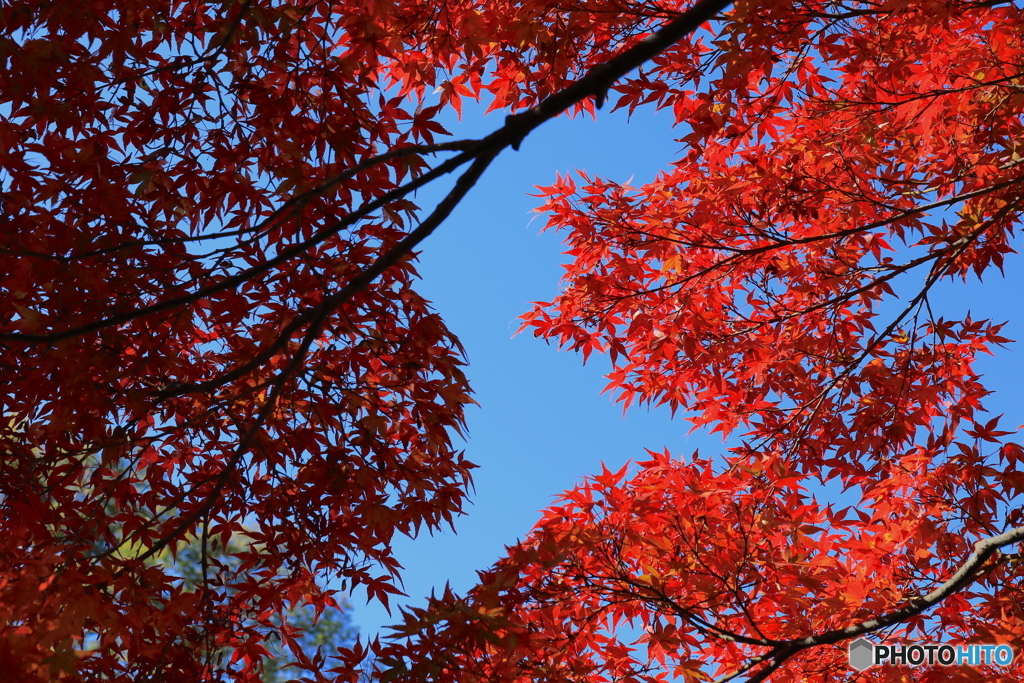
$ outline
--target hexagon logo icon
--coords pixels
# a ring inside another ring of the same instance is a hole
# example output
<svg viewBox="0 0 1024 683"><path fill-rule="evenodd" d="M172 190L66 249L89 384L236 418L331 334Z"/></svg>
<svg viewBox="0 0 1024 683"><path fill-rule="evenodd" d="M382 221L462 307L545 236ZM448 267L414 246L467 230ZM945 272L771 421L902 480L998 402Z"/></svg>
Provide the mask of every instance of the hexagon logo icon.
<svg viewBox="0 0 1024 683"><path fill-rule="evenodd" d="M874 646L871 642L864 638L859 638L850 643L848 649L849 663L851 667L859 671L865 670L873 665L874 653Z"/></svg>

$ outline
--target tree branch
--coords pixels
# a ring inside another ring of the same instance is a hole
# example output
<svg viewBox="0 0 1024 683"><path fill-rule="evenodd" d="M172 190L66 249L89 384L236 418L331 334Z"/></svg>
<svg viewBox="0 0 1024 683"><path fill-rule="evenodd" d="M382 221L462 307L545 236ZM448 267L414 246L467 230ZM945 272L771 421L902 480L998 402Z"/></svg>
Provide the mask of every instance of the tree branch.
<svg viewBox="0 0 1024 683"><path fill-rule="evenodd" d="M529 111L508 116L504 125L466 150L419 177L369 202L305 240L283 250L276 256L215 283L200 288L190 293L131 310L119 312L89 323L57 332L41 333L0 333L0 340L23 343L51 343L84 335L174 308L184 306L229 289L233 289L253 278L305 253L363 218L472 160L492 159L507 147L517 149L527 135L542 124L591 96L601 102L612 85L620 78L691 33L731 4L732 0L699 0L695 5L665 26L615 57L594 67L580 80L550 96ZM343 289L353 294L367 286L383 269L380 264L397 262L415 245L409 245L405 253L395 254L391 250L354 277L351 283L360 283L354 288L347 286ZM406 239L399 245L408 245Z"/></svg>
<svg viewBox="0 0 1024 683"><path fill-rule="evenodd" d="M766 654L753 658L738 671L718 679L713 683L724 683L742 674L762 662L771 662L747 679L745 683L758 683L765 680L787 660L799 652L813 647L835 643L876 631L901 622L913 616L920 614L961 590L975 580L981 572L983 565L1004 546L1024 541L1024 525L999 535L983 539L975 543L974 551L953 576L927 595L910 601L895 610L858 624L787 642L774 648Z"/></svg>

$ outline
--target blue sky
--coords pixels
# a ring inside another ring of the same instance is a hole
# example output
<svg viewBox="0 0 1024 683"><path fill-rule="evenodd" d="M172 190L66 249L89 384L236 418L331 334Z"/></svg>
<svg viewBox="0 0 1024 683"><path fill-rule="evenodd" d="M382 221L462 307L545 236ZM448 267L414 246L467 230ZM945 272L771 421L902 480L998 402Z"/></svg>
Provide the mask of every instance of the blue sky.
<svg viewBox="0 0 1024 683"><path fill-rule="evenodd" d="M538 185L551 184L557 172L565 173L577 168L618 181L645 182L680 154L669 112L634 117L631 123L622 112L601 113L597 122L588 117L554 119L530 135L517 153L506 149L447 223L425 242L417 268L424 279L419 287L466 346L469 362L468 372L480 407L470 409L467 457L476 464L474 506L456 523L457 532L397 542L409 602L415 603L449 580L456 591L471 587L476 572L500 558L504 547L526 534L553 497L605 463L612 467L643 455L643 447L691 451L704 444L721 445L721 439L687 439L688 424L670 421L669 410L632 410L626 419L609 394L601 395L607 361L596 356L585 368L576 354L561 352L526 333L514 337L520 316L532 301L552 298L562 272L561 236L541 232L546 219L532 211L541 200L528 196ZM457 138L484 136L502 124L502 115L482 116L482 108L466 109L462 121L445 123ZM393 621L382 607L353 595L354 620L361 632L370 636ZM428 211L437 193L420 193L415 202Z"/></svg>
<svg viewBox="0 0 1024 683"><path fill-rule="evenodd" d="M467 458L476 463L474 504L456 524L457 531L396 542L396 554L404 566L405 603L417 604L448 581L457 592L472 586L476 572L500 558L504 547L525 535L553 498L604 463L613 468L643 456L643 448L659 450L667 446L675 453L722 451L721 438L689 433L689 423L671 419L668 410L633 409L626 417L608 394L601 395L608 360L596 355L586 367L576 354L561 352L526 333L514 337L519 317L533 300L549 300L556 293L561 271L561 236L540 232L546 219L532 211L541 200L528 196L536 185L551 184L556 174L578 169L621 182L644 183L682 154L670 113L640 110L629 120L624 112L601 112L597 121L584 117L555 119L530 135L519 152L505 151L448 221L424 243L418 269L423 278L420 289L465 344L470 362L468 372L481 407L470 410ZM1008 280L989 279L984 287L941 284L930 299L950 317L971 310L975 318L990 317L1000 322L1014 316L1024 279L1014 273L1015 259L1007 267ZM1020 354L1003 352L982 364L982 371L1000 392L990 404L995 413L1008 412L1004 429L1024 422L1019 400L1009 390L1024 377ZM362 634L372 637L395 620L380 606L355 593L353 619ZM462 121L446 123L456 138L480 137L500 126L503 118L467 107ZM1024 340L1024 327L1015 319L1005 329L1004 336ZM416 202L427 211L438 193L421 193Z"/></svg>

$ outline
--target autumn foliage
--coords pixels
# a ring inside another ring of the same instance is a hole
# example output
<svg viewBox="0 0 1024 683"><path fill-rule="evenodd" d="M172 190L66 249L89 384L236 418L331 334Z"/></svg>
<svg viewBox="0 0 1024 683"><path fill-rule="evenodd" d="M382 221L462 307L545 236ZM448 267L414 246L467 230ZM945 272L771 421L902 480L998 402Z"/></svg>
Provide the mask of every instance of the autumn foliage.
<svg viewBox="0 0 1024 683"><path fill-rule="evenodd" d="M1024 198L1024 11L1010 2L935 0L880 2L473 2L260 0L50 3L12 0L0 8L0 388L0 669L19 680L258 681L270 640L293 649L293 676L322 680L640 683L725 679L786 681L1019 680L1023 658L1006 668L850 669L844 646L856 635L1024 645L1020 565L1011 545L1022 539L1023 452L1013 429L985 411L986 389L972 363L1007 342L997 321L939 317L928 298L936 283L995 276L1011 253ZM618 473L604 470L565 495L464 597L449 592L402 613L393 638L309 656L287 616L295 608L334 609L336 591L361 586L377 601L399 592L392 538L447 526L465 507L473 467L452 444L471 400L458 341L415 289L414 253L500 152L529 147L529 132L563 111L592 112L601 106L672 110L685 151L652 182L635 188L579 173L539 190L550 228L563 231L571 260L562 291L524 315L524 328L585 356L607 355L609 388L625 405L668 404L680 418L730 438L724 452L684 457L653 451ZM486 139L456 141L440 122L478 99L513 115ZM438 207L419 210L411 191L465 167ZM200 548L200 572L190 579L178 566L178 553ZM829 504L826 495L840 491L856 505Z"/></svg>

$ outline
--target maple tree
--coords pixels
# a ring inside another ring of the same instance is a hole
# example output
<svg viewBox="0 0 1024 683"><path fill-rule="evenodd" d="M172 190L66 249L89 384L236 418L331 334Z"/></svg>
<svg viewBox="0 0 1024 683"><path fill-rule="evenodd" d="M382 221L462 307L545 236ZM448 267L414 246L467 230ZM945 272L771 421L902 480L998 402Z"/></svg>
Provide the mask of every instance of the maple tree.
<svg viewBox="0 0 1024 683"><path fill-rule="evenodd" d="M380 680L489 681L836 680L906 680L903 668L848 669L842 643L880 629L898 637L1003 642L1021 648L1020 568L1010 547L1024 536L1018 504L1024 455L1011 430L984 413L986 389L971 364L1004 340L997 323L933 315L928 296L935 283L997 272L1012 249L1022 195L1023 11L1010 2L931 0L881 2L473 2L260 0L49 3L13 0L3 6L0 82L0 339L1 665L24 680L257 680L274 638L292 652L294 676L353 681L369 657ZM532 130L565 111L593 112L607 102L616 107L669 107L681 126L684 157L639 189L583 175L541 189L551 228L564 230L571 258L562 294L525 315L524 326L584 355L608 355L610 387L625 404L667 404L695 426L737 437L736 445L713 458L652 453L632 469L598 474L570 492L464 597L448 592L405 612L392 638L310 654L287 614L336 608L335 591L361 586L377 601L399 592L391 539L450 524L466 502L472 467L452 443L471 400L458 341L415 289L414 253L504 149L519 149ZM450 140L441 118L482 97L511 116L482 140ZM1020 678L1019 662L1010 669L962 667L913 671L919 680ZM465 166L447 195L428 213L411 203L412 192ZM810 491L826 484L860 497L853 509L821 503ZM178 554L199 547L199 571L191 580L176 569Z"/></svg>

